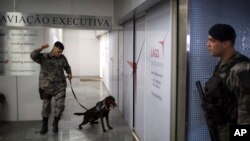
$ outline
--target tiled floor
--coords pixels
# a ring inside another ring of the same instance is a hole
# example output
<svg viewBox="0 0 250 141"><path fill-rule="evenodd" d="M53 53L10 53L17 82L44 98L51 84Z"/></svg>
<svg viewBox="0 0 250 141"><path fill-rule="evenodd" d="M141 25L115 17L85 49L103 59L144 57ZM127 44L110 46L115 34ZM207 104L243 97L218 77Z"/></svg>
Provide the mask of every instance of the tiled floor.
<svg viewBox="0 0 250 141"><path fill-rule="evenodd" d="M84 126L82 130L78 130L78 126L82 121L84 116L76 116L72 114L75 112L84 112L84 109L79 106L73 96L69 86L67 89L66 103L65 104L66 106L62 118L59 123L59 130L58 134L53 134L51 127L53 120L53 115L51 115L49 122L49 132L44 135L40 135L39 133L41 125L41 121L36 121L14 122L8 122L0 123L0 141L133 141L133 137L130 129L127 124L122 117L120 111L116 109L110 112L110 123L114 129L104 133L103 132L100 124L92 126L88 124ZM104 99L108 95L107 91L101 81L81 81L78 79L73 79L72 83L75 92L80 102L81 103L88 108L92 107L100 100Z"/></svg>

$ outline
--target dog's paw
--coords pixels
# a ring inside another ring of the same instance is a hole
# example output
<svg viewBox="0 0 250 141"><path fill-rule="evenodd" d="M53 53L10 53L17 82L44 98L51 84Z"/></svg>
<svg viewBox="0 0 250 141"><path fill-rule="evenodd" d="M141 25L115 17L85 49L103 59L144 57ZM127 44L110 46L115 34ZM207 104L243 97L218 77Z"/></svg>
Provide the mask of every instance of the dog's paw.
<svg viewBox="0 0 250 141"><path fill-rule="evenodd" d="M110 126L108 128L111 130L114 128Z"/></svg>
<svg viewBox="0 0 250 141"><path fill-rule="evenodd" d="M104 128L103 132L107 132Z"/></svg>

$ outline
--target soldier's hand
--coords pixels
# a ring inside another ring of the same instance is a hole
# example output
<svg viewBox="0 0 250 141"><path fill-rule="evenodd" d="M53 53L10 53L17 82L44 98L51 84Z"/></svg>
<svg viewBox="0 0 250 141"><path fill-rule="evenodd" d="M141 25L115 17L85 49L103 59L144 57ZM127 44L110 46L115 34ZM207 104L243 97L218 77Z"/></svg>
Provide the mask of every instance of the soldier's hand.
<svg viewBox="0 0 250 141"><path fill-rule="evenodd" d="M72 78L72 74L68 74L68 76L67 76L70 81Z"/></svg>
<svg viewBox="0 0 250 141"><path fill-rule="evenodd" d="M49 47L49 45L47 44L45 44L41 46L41 49L45 49Z"/></svg>

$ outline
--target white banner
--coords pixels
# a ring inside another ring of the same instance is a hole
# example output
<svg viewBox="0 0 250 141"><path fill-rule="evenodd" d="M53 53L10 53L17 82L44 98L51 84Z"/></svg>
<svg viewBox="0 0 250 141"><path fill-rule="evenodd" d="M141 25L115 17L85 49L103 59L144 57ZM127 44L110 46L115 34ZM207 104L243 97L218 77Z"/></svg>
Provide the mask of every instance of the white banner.
<svg viewBox="0 0 250 141"><path fill-rule="evenodd" d="M33 61L31 60L30 55L31 51L32 51L36 48L38 48L41 44L43 37L42 31L38 29L28 29L30 30L24 29L26 30L20 29L0 29L0 75L34 75L38 74L39 70L39 66Z"/></svg>
<svg viewBox="0 0 250 141"><path fill-rule="evenodd" d="M145 106L145 141L170 141L170 133L171 101L171 63L172 59L171 38L171 24L170 7L168 2L164 4L159 6L151 11L148 12L146 16L146 39L147 51L146 55L147 63L147 83L145 101L146 105Z"/></svg>

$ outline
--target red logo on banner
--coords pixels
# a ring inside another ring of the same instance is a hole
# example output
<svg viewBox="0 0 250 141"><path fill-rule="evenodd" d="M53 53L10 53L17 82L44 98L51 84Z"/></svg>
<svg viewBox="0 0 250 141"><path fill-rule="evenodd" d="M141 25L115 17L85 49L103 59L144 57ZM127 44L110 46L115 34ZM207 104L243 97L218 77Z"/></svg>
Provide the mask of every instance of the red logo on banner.
<svg viewBox="0 0 250 141"><path fill-rule="evenodd" d="M133 70L134 72L136 70L137 66L137 64L136 63L131 61L127 61L127 62L129 65Z"/></svg>
<svg viewBox="0 0 250 141"><path fill-rule="evenodd" d="M159 51L160 53L159 49L154 48L152 49L151 50L151 57L158 58L159 58L160 54Z"/></svg>
<svg viewBox="0 0 250 141"><path fill-rule="evenodd" d="M159 41L160 45L161 43L162 48L164 48L164 45L165 41Z"/></svg>
<svg viewBox="0 0 250 141"><path fill-rule="evenodd" d="M164 57L164 47L167 36L167 33L162 41L159 41L159 44L161 44L162 49L162 53Z"/></svg>

